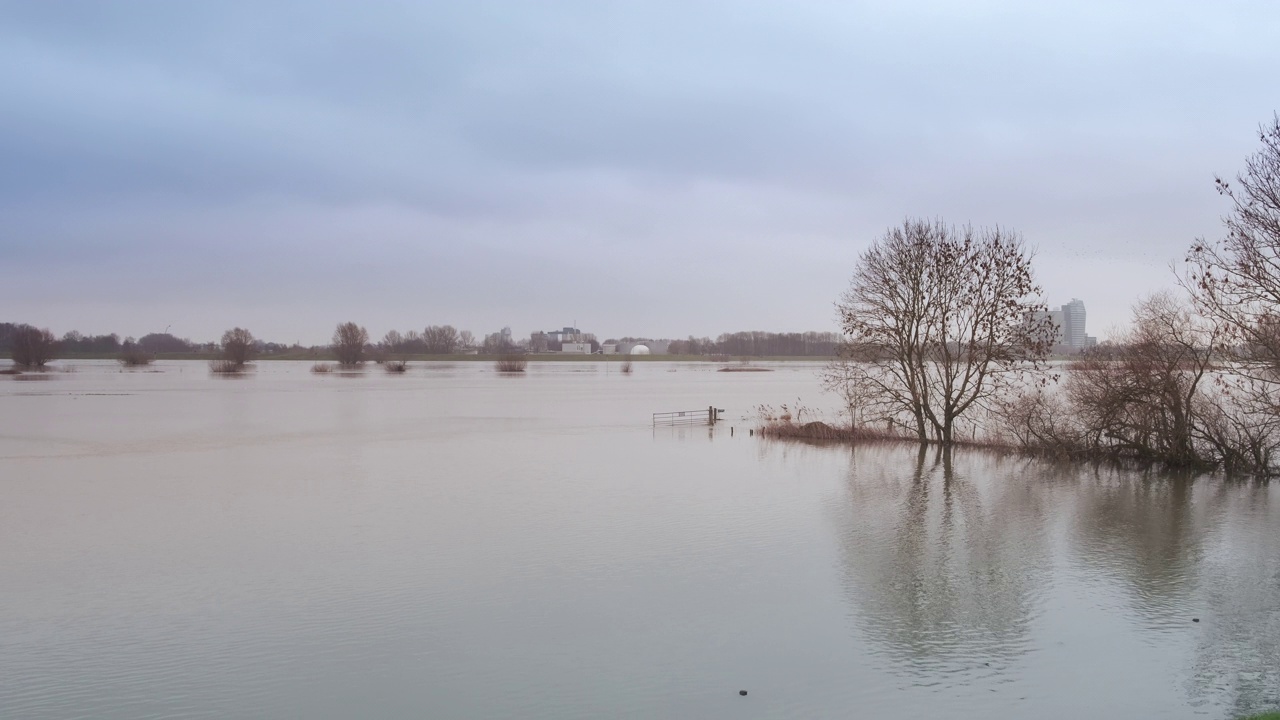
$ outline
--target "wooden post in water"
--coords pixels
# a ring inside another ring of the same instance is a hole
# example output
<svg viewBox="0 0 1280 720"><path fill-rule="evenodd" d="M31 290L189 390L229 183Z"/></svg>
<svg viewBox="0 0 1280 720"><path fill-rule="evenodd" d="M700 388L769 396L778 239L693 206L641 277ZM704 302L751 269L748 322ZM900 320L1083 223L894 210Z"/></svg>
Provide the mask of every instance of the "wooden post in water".
<svg viewBox="0 0 1280 720"><path fill-rule="evenodd" d="M709 424L714 425L716 421L716 417L715 410L714 406L709 406L708 411Z"/></svg>

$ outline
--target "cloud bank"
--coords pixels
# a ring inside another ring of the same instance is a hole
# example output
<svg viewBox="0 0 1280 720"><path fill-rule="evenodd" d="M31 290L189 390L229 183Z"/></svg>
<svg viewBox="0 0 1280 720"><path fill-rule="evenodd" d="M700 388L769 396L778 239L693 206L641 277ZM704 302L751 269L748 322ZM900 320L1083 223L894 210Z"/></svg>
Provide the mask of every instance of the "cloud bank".
<svg viewBox="0 0 1280 720"><path fill-rule="evenodd" d="M1169 266L1197 236L1214 237L1226 206L1212 191L1213 174L1232 175L1257 144L1253 129L1275 111L1274 68L1280 66L1280 11L1269 3L854 3L650 2L302 3L0 3L0 315L56 329L141 335L171 325L175 334L209 340L234 324L282 341L325 342L336 322L355 319L375 334L448 322L481 334L509 324L519 334L574 322L601 335L705 335L738 329L833 329L832 302L846 284L857 256L883 229L910 215L1017 228L1038 251L1037 270L1050 303L1083 298L1094 335L1124 321L1134 298L1171 283Z"/></svg>

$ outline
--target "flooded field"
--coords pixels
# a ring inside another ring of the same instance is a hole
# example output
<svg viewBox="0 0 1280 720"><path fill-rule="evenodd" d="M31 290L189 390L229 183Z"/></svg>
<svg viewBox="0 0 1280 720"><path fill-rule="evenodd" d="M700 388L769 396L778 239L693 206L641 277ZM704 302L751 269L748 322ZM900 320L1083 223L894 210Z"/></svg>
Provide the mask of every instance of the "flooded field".
<svg viewBox="0 0 1280 720"><path fill-rule="evenodd" d="M37 382L0 376L0 718L428 717L433 718L1205 718L1217 720L1280 706L1280 488L1248 482L1070 467L969 453L947 457L906 447L815 447L765 442L747 434L757 404L825 404L811 364L777 363L771 372L717 373L715 364L638 363L630 376L605 363L532 363L525 376L500 376L486 363L417 364L398 377L371 366L361 376L313 375L309 363L263 362L246 378L213 378L203 363L162 363L134 372L106 362L75 362ZM713 406L727 411L718 427L651 428L651 413Z"/></svg>

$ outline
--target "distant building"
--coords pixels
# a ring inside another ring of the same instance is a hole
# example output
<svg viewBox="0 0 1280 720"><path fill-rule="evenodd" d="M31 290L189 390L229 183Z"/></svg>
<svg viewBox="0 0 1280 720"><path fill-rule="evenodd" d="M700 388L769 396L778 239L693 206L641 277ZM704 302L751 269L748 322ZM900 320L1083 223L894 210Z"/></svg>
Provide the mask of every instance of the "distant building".
<svg viewBox="0 0 1280 720"><path fill-rule="evenodd" d="M606 343L601 346L602 350L602 354L608 355L617 354L619 351L617 343Z"/></svg>
<svg viewBox="0 0 1280 720"><path fill-rule="evenodd" d="M629 342L618 342L616 352L620 354L638 354L633 352L636 347L644 346L645 350L641 354L646 354L665 355L669 354L670 340L635 339Z"/></svg>
<svg viewBox="0 0 1280 720"><path fill-rule="evenodd" d="M1063 334L1062 343L1074 349L1084 349L1086 341L1086 313L1084 303L1074 298L1068 303L1063 305L1061 309L1062 317Z"/></svg>
<svg viewBox="0 0 1280 720"><path fill-rule="evenodd" d="M1080 300L1074 298L1069 302L1056 309L1035 313L1034 320L1041 320L1047 317L1055 326L1055 334L1052 340L1055 351L1062 352L1079 351L1096 345L1096 338L1086 335L1086 313L1084 303Z"/></svg>
<svg viewBox="0 0 1280 720"><path fill-rule="evenodd" d="M1061 309L1047 311L1048 315L1055 328L1055 334L1052 345L1059 345L1064 343L1064 331L1065 325L1063 319L1063 313Z"/></svg>
<svg viewBox="0 0 1280 720"><path fill-rule="evenodd" d="M584 341L583 334L580 329L567 326L559 330L550 331L545 333L551 343L579 343Z"/></svg>
<svg viewBox="0 0 1280 720"><path fill-rule="evenodd" d="M536 331L531 334L529 344L530 351L535 353L550 352L578 354L590 354L599 350L599 345L592 334L584 333L578 328L566 326L559 330L545 331Z"/></svg>

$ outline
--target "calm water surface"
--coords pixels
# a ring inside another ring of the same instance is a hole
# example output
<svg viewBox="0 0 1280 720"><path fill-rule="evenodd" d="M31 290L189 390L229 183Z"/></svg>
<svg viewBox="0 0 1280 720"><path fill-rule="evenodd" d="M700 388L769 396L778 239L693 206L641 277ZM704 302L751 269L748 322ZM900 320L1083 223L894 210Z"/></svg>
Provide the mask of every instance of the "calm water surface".
<svg viewBox="0 0 1280 720"><path fill-rule="evenodd" d="M1050 465L962 452L948 458L906 447L828 448L762 442L744 432L757 403L824 402L809 365L780 364L770 373L716 373L711 365L643 363L628 377L601 363L535 363L525 377L500 377L483 363L416 365L403 377L371 369L359 377L311 375L308 363L263 362L245 379L211 378L202 363L161 363L145 371L122 371L111 363L79 362L42 380L0 379L0 718L935 718L1220 718L1280 706L1280 491L1273 485ZM729 417L715 428L651 429L650 413L714 405Z"/></svg>

